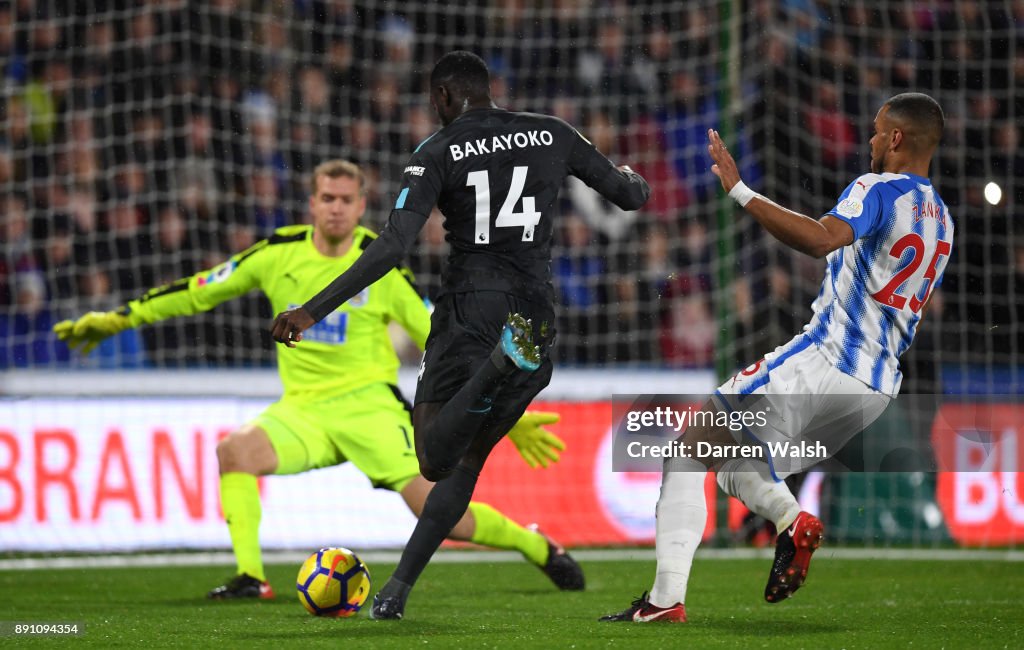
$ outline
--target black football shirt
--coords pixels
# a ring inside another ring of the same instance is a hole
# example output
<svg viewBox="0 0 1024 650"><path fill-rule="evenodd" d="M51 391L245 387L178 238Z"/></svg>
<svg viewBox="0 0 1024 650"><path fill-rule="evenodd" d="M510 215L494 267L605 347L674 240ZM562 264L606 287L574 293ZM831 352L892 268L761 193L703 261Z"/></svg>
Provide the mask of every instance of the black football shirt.
<svg viewBox="0 0 1024 650"><path fill-rule="evenodd" d="M394 208L427 216L436 204L445 218L446 239L452 246L444 284L446 290L539 288L550 285L550 251L559 189L570 173L604 194L623 174L587 140L564 121L550 116L491 108L469 110L422 143L411 157L403 173L402 188Z"/></svg>
<svg viewBox="0 0 1024 650"><path fill-rule="evenodd" d="M452 247L442 283L442 293L482 290L504 291L526 297L554 298L551 286L550 251L558 193L567 175L574 175L624 210L636 210L645 203L651 190L640 174L619 169L573 128L558 118L537 114L512 112L495 108L468 110L418 146L403 172L402 187L384 230L349 269L302 306L317 321L397 265L414 244L418 233L436 205L445 217L446 238Z"/></svg>

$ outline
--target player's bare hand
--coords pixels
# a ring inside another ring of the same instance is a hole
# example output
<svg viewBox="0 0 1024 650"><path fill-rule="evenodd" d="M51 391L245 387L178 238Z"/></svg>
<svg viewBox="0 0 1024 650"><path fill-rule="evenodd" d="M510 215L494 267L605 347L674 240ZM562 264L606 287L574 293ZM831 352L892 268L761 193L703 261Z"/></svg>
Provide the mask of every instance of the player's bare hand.
<svg viewBox="0 0 1024 650"><path fill-rule="evenodd" d="M741 180L736 163L732 156L728 151L718 132L713 129L708 129L708 135L709 141L708 152L715 164L712 165L711 170L720 180L723 188L728 192Z"/></svg>
<svg viewBox="0 0 1024 650"><path fill-rule="evenodd" d="M288 347L295 347L296 343L302 340L302 332L314 325L316 321L312 317L304 308L299 307L281 313L277 316L272 327L272 335L275 341L284 344Z"/></svg>

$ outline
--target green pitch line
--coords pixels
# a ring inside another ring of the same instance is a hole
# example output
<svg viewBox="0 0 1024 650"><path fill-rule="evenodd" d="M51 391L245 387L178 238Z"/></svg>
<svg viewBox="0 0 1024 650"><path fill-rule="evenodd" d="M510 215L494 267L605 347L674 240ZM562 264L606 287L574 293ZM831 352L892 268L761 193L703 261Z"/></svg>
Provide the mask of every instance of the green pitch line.
<svg viewBox="0 0 1024 650"><path fill-rule="evenodd" d="M0 637L0 647L165 648L410 648L488 647L507 648L741 648L1024 647L1024 629L1020 625L1020 604L1024 599L1024 563L978 560L968 562L861 559L849 560L826 556L824 550L815 560L806 586L788 601L773 606L762 601L769 561L765 559L699 559L694 566L687 606L691 623L677 626L596 623L597 616L624 608L635 595L650 587L654 565L649 561L582 561L588 580L586 592L557 593L538 570L522 562L430 564L409 601L406 621L376 622L361 615L353 619L317 619L306 614L295 597L294 582L298 564L269 566L268 575L277 592L276 600L257 602L209 602L202 596L231 573L231 566L0 571L0 620L31 622L78 622L86 627L83 637L31 639ZM367 561L376 587L383 584L394 565Z"/></svg>
<svg viewBox="0 0 1024 650"><path fill-rule="evenodd" d="M232 553L226 551L190 552L70 556L66 557L35 556L20 558L0 559L0 571L17 570L49 570L58 569L156 567L189 566L193 567L230 565L234 561ZM835 548L826 545L816 558L825 557L846 560L877 560L970 562L979 561L1024 562L1024 550L962 549L907 549ZM493 564L522 562L522 556L517 552L481 550L442 550L431 561L436 564ZM571 551L578 560L588 562L655 561L655 551L649 548L624 548L620 549L584 549ZM722 549L702 548L697 551L697 558L711 560L770 559L773 555L773 549L735 548ZM308 557L308 553L293 551L264 551L264 563L270 565L299 565ZM375 564L397 564L401 553L398 549L358 552L363 561Z"/></svg>

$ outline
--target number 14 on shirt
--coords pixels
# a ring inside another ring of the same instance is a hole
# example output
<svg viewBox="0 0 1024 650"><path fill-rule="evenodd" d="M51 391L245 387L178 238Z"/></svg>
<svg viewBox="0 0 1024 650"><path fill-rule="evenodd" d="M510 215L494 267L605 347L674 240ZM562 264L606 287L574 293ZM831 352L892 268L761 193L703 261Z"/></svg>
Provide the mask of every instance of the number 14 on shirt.
<svg viewBox="0 0 1024 650"><path fill-rule="evenodd" d="M513 170L512 180L506 197L495 221L495 227L523 227L522 241L531 242L534 236L534 231L541 218L541 213L535 210L535 197L522 197L528 171L528 166L515 166ZM479 244L490 244L490 223L491 219L489 175L487 169L469 173L467 177L467 186L474 188L476 193L476 206L474 243ZM522 212L516 212L516 206L522 198Z"/></svg>

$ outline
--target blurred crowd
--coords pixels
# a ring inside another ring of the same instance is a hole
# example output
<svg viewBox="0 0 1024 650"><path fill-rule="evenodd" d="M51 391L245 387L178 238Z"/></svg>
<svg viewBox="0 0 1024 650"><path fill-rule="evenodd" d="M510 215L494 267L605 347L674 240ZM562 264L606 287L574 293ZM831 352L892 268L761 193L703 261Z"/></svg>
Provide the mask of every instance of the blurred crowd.
<svg viewBox="0 0 1024 650"><path fill-rule="evenodd" d="M867 141L876 109L888 96L908 89L929 92L945 107L948 128L932 178L960 224L955 251L934 317L939 324L918 347L959 351L959 362L1012 361L1023 342L1024 240L1017 240L1014 223L1021 215L1024 161L1020 143L1024 93L1024 2L764 0L738 2L740 30L731 32L709 3L494 0L465 7L441 3L354 2L349 0L149 0L0 0L0 368L65 364L70 355L48 332L54 321L89 309L110 309L150 288L214 265L283 225L305 221L309 171L324 158L344 157L363 165L369 176L368 226L383 224L408 154L437 128L426 98L426 76L437 56L456 47L477 50L491 65L493 98L502 107L552 113L572 123L604 153L644 174L655 190L643 212L624 213L572 179L563 192L552 271L562 307L557 355L561 364L635 364L709 368L720 351L731 366L744 365L791 337L807 318L823 270L822 263L787 252L718 194L704 146L708 127L726 132L748 184L791 208L816 216L830 209L844 186L868 168ZM264 365L272 361L267 304L255 297L224 305L204 317L148 328L103 347L96 363L116 365ZM436 292L446 249L440 215L435 215L411 261L425 293ZM988 203L982 188L992 181L1002 190L999 201Z"/></svg>

